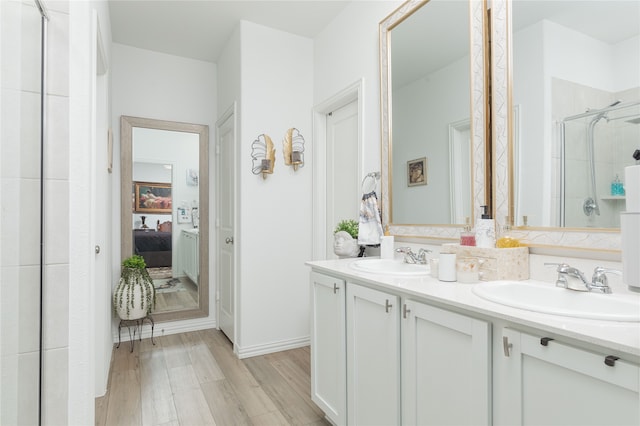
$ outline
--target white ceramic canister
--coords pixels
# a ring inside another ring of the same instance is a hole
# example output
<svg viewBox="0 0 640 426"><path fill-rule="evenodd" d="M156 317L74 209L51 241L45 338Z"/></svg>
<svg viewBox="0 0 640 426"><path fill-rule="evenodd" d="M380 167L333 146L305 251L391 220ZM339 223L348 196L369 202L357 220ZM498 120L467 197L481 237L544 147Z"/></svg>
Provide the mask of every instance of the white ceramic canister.
<svg viewBox="0 0 640 426"><path fill-rule="evenodd" d="M438 268L438 277L439 281L452 282L456 281L456 253L440 253L439 257Z"/></svg>

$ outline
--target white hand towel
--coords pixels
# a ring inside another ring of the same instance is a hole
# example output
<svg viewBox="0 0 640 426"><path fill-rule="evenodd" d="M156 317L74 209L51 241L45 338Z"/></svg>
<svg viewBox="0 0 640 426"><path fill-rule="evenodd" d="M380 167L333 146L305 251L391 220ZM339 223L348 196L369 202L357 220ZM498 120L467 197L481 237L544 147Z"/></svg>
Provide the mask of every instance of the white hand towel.
<svg viewBox="0 0 640 426"><path fill-rule="evenodd" d="M378 206L376 193L374 192L363 195L360 209L359 222L358 245L378 245L383 234L380 212Z"/></svg>

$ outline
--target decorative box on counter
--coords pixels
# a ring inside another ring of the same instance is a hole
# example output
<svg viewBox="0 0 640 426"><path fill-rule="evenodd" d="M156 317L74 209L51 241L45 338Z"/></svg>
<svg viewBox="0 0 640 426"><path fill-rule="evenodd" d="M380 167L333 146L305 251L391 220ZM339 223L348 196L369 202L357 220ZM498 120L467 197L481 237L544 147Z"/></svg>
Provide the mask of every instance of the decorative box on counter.
<svg viewBox="0 0 640 426"><path fill-rule="evenodd" d="M443 244L441 251L443 253L454 253L459 257L468 257L477 258L480 262L480 280L484 281L503 280L525 280L529 279L529 252L528 247L506 248L482 248L474 246L461 246L458 244Z"/></svg>

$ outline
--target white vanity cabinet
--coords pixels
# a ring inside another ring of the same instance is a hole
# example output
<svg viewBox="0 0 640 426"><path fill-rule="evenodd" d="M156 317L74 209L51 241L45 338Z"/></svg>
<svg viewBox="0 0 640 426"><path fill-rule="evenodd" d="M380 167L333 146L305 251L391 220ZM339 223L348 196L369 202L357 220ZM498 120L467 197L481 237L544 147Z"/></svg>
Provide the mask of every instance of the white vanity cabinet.
<svg viewBox="0 0 640 426"><path fill-rule="evenodd" d="M491 327L490 323L413 300L403 299L399 293L395 294L317 272L312 272L311 381L312 399L334 424L365 425L424 425L463 424L486 425L491 424Z"/></svg>
<svg viewBox="0 0 640 426"><path fill-rule="evenodd" d="M184 273L192 280L194 284L198 285L199 267L199 234L197 229L195 230L181 230L181 262Z"/></svg>
<svg viewBox="0 0 640 426"><path fill-rule="evenodd" d="M346 425L346 338L345 281L335 277L312 272L311 277L312 312L311 325L311 398L335 425Z"/></svg>
<svg viewBox="0 0 640 426"><path fill-rule="evenodd" d="M494 385L497 395L494 406L494 424L511 425L640 425L640 366L600 353L593 352L567 344L560 339L550 340L543 335L537 336L505 327L494 347L501 345L501 353L494 353L497 372Z"/></svg>
<svg viewBox="0 0 640 426"><path fill-rule="evenodd" d="M346 294L347 315L347 425L400 425L400 332L399 297L385 292L348 282Z"/></svg>
<svg viewBox="0 0 640 426"><path fill-rule="evenodd" d="M405 300L402 307L402 424L411 425L442 425L446 424L491 425L491 325L487 322L412 300Z"/></svg>

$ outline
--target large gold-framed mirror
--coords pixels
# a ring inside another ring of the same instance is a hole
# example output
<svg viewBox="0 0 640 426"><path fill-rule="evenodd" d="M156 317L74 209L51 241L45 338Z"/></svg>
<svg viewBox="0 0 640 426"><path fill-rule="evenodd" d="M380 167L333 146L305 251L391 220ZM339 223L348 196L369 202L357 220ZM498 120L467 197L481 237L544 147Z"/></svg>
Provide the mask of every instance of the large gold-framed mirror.
<svg viewBox="0 0 640 426"><path fill-rule="evenodd" d="M209 233L208 213L209 209L208 186L208 149L209 141L208 126L136 117L121 116L121 254L123 259L135 254L141 255L145 260L156 289L156 305L152 315L156 321L177 320L207 316L209 309L208 237Z"/></svg>
<svg viewBox="0 0 640 426"><path fill-rule="evenodd" d="M503 116L508 116L507 144L496 142L497 155L505 160L495 168L509 171L508 179L497 181L496 193L506 195L506 200L497 201L498 219L512 218L518 233L532 246L577 247L600 251L616 251L620 250L619 213L624 210L624 196L611 193L611 184L617 175L623 180L624 166L633 164L632 154L640 134L640 83L640 3L629 1L590 0L583 1L500 0L495 3L493 16L496 33L492 39L498 48L510 46L507 58L495 58L494 70L504 69L509 76L503 85L494 85L495 100L508 100Z"/></svg>
<svg viewBox="0 0 640 426"><path fill-rule="evenodd" d="M380 23L381 124L382 132L382 201L383 223L392 235L407 237L427 237L435 239L454 240L467 219L472 222L479 214L481 205L490 205L487 147L486 85L487 65L485 43L486 3L482 1L419 0L406 2Z"/></svg>

